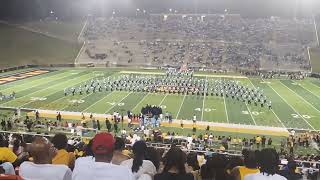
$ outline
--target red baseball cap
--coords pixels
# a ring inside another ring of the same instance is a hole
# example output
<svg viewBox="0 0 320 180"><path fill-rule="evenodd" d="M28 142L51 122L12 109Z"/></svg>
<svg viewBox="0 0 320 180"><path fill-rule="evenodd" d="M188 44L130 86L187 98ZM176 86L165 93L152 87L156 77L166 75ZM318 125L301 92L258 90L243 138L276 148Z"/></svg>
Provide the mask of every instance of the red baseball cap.
<svg viewBox="0 0 320 180"><path fill-rule="evenodd" d="M93 140L92 146L92 150L94 154L101 154L112 153L113 151L115 141L113 136L109 133L98 133L100 134L96 134Z"/></svg>

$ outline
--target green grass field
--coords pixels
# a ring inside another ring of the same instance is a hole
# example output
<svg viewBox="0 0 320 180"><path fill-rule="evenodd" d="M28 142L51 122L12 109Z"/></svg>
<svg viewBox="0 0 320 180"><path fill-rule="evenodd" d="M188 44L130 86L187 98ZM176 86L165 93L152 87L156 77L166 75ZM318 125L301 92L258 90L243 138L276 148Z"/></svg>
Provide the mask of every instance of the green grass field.
<svg viewBox="0 0 320 180"><path fill-rule="evenodd" d="M17 99L6 101L1 101L0 106L5 107L18 107L39 109L63 111L85 112L102 114L116 111L121 112L131 110L135 113L139 113L142 107L148 104L161 106L163 110L172 113L174 118L179 119L192 120L194 113L200 121L208 121L224 123L242 124L291 128L320 130L320 81L316 79L307 79L302 81L280 80L263 80L255 78L247 78L237 79L244 85L262 88L265 94L272 102L272 109L258 107L227 98L212 96L204 96L181 95L146 93L140 92L108 91L72 96L64 96L63 89L67 87L77 86L93 78L112 76L119 76L120 71L116 69L75 69L62 69L45 74L5 84L0 86L0 92L7 94L15 91L17 95ZM80 104L74 104L73 100L82 100ZM222 79L220 78L211 76L207 79ZM43 98L40 100L35 100L35 98ZM230 77L224 79L232 79L231 75Z"/></svg>
<svg viewBox="0 0 320 180"><path fill-rule="evenodd" d="M80 47L77 43L73 43L66 41L49 37L36 33L3 24L0 24L0 60L0 68L31 64L61 64L74 63L74 60L78 52Z"/></svg>

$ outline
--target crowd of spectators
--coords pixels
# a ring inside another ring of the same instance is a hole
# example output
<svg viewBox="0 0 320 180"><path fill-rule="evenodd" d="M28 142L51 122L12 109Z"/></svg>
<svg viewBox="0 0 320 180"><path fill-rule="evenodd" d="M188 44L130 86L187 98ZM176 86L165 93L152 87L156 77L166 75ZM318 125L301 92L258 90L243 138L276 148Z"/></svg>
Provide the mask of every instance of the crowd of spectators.
<svg viewBox="0 0 320 180"><path fill-rule="evenodd" d="M87 40L88 44L86 48L89 56L94 52L98 54L102 52L115 61L128 63L147 62L159 66L169 65L176 66L183 64L188 64L192 67L205 67L209 69L233 69L236 64L237 69L249 69L253 70L264 69L289 69L306 70L310 68L307 52L307 47L314 46L314 29L311 19L284 19L275 17L259 19L242 18L240 15L171 15L166 16L160 15L150 15L142 17L123 17L115 16L111 18L101 18L91 17L84 34Z"/></svg>
<svg viewBox="0 0 320 180"><path fill-rule="evenodd" d="M173 143L169 149L157 149L153 147L147 146L146 142L141 140L137 141L131 146L125 146L125 139L118 137L114 137L111 134L102 132L95 135L95 137L87 143L83 142L78 142L76 149L64 134L57 134L51 138L36 136L22 139L15 135L10 141L1 133L0 146L0 159L1 163L0 168L0 179L7 178L11 178L31 180L37 179L72 180L92 179L147 180L217 180L262 180L266 179L283 180L295 180L303 177L311 179L316 178L318 172L306 173L297 168L298 164L291 158L284 164L280 162L279 155L274 148L268 148L260 150L252 150L244 149L240 156L207 152L195 152L185 151L180 147Z"/></svg>

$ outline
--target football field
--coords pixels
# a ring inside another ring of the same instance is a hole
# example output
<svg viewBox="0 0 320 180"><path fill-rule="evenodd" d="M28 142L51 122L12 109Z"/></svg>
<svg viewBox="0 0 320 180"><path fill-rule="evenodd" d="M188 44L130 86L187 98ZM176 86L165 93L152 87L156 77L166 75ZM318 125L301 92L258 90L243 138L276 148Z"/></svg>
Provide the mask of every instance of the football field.
<svg viewBox="0 0 320 180"><path fill-rule="evenodd" d="M206 78L210 80L222 79L227 80L237 80L243 85L253 88L258 88L262 89L267 98L272 101L272 109L270 110L266 107L262 107L225 97L217 96L206 96L175 94L138 92L120 91L105 91L80 95L80 94L64 96L64 89L81 85L88 81L105 77L115 77L120 76L124 72L118 69L85 69L75 68L69 69L50 70L50 72L17 80L6 83L5 79L14 79L16 72L0 74L4 80L0 80L0 92L4 94L16 93L15 99L0 101L0 107L30 108L34 109L64 111L93 113L100 114L111 114L115 111L125 113L129 110L136 114L140 113L141 108L148 104L160 106L164 112L170 112L174 119L192 120L195 114L198 121L252 125L303 129L320 130L320 80L310 78L300 81L296 81L284 79L280 80L264 80L257 78L250 78L227 75L205 74L195 74L196 77ZM153 74L151 70L146 71L136 70L136 73L144 73Z"/></svg>

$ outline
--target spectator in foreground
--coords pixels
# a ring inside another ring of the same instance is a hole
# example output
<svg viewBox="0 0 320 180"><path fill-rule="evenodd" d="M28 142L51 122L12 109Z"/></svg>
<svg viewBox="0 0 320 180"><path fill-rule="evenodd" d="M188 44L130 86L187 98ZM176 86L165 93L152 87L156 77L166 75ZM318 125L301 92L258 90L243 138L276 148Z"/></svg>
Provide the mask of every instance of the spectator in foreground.
<svg viewBox="0 0 320 180"><path fill-rule="evenodd" d="M147 147L147 149L145 159L151 161L155 167L157 171L158 172L160 165L160 154L158 150L153 147Z"/></svg>
<svg viewBox="0 0 320 180"><path fill-rule="evenodd" d="M52 161L52 164L62 164L67 166L72 170L74 167L75 159L75 155L72 153L67 152L66 149L68 140L65 134L57 134L52 138L52 142L55 148L58 150L56 155L55 156Z"/></svg>
<svg viewBox="0 0 320 180"><path fill-rule="evenodd" d="M134 158L133 159L129 159L125 161L122 162L121 165L130 168L136 180L137 180L143 176L143 179L152 179L153 176L157 173L156 169L154 165L151 161L147 160L145 160L146 150L147 152L147 146L145 142L143 141L139 141L135 142L132 148L134 156Z"/></svg>
<svg viewBox="0 0 320 180"><path fill-rule="evenodd" d="M52 162L52 158L53 158L55 154L54 149L51 143L46 139L42 137L36 137L35 139L30 146L30 153L33 158L33 162L27 162L27 161L21 164L20 169L20 176L27 180L45 180L71 180L72 174L71 170L66 166L64 165L53 165Z"/></svg>
<svg viewBox="0 0 320 180"><path fill-rule="evenodd" d="M72 175L72 180L91 180L89 179L96 180L133 180L133 176L131 172L128 168L118 165L114 165L110 163L112 159L114 149L114 145L115 141L112 135L108 133L100 133L96 134L92 142L92 149L95 159L96 160L91 162L85 161L77 162Z"/></svg>
<svg viewBox="0 0 320 180"><path fill-rule="evenodd" d="M257 160L256 155L254 151L246 150L243 151L244 161L244 166L238 166L234 168L233 169L231 172L231 176L235 177L234 178L234 180L244 180L244 177L249 174L253 174L258 173L260 172L258 168L257 167Z"/></svg>
<svg viewBox="0 0 320 180"><path fill-rule="evenodd" d="M125 143L123 139L119 137L116 137L114 148L113 156L112 160L112 164L119 165L124 161L129 159L130 157L127 156L123 154L123 150L125 149Z"/></svg>
<svg viewBox="0 0 320 180"><path fill-rule="evenodd" d="M302 175L298 173L295 172L297 167L297 163L294 161L289 161L288 163L283 170L280 171L280 175L284 176L285 177L289 180L297 180L302 179Z"/></svg>
<svg viewBox="0 0 320 180"><path fill-rule="evenodd" d="M164 168L162 173L161 174L157 174L154 176L154 180L194 180L194 176L190 173L186 173L185 162L186 164L186 155L180 148L174 147L170 149L165 156Z"/></svg>
<svg viewBox="0 0 320 180"><path fill-rule="evenodd" d="M279 157L275 149L267 148L261 151L258 158L260 167L260 173L255 174L251 174L244 177L244 180L287 180L286 178L277 174L279 162Z"/></svg>
<svg viewBox="0 0 320 180"><path fill-rule="evenodd" d="M14 175L6 174L6 170L1 166L0 167L0 180L21 180L23 179L19 176Z"/></svg>
<svg viewBox="0 0 320 180"><path fill-rule="evenodd" d="M192 173L195 178L195 180L199 180L200 179L199 175L200 176L199 170L200 170L199 162L198 161L197 154L193 152L190 152L187 156L186 162L187 164L187 172L188 172Z"/></svg>
<svg viewBox="0 0 320 180"><path fill-rule="evenodd" d="M7 174L15 174L13 166L14 167L18 166L20 164L20 160L19 162L18 158L10 148L8 148L8 141L6 141L5 137L0 134L0 162L5 162L1 164L0 165L4 165L2 166L5 167L5 170Z"/></svg>

